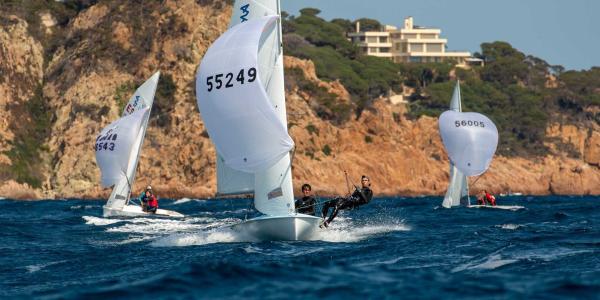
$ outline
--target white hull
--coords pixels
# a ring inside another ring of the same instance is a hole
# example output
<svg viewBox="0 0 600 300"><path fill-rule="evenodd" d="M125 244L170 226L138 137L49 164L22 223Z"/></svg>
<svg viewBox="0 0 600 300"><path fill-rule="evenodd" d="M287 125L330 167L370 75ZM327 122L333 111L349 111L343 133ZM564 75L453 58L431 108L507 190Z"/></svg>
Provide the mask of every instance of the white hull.
<svg viewBox="0 0 600 300"><path fill-rule="evenodd" d="M469 205L468 208L483 208L496 209L511 210L515 211L516 210L523 209L524 207L525 206L521 206L513 205L515 206L505 205L498 205L494 206L488 205Z"/></svg>
<svg viewBox="0 0 600 300"><path fill-rule="evenodd" d="M319 226L321 222L321 218L313 216L301 214L284 216L263 216L247 220L241 223L231 226L233 230L262 241L274 241L279 240L287 241L310 240L318 239L318 234Z"/></svg>
<svg viewBox="0 0 600 300"><path fill-rule="evenodd" d="M114 209L103 205L103 216L106 217L165 217L182 218L185 216L177 212L163 209L157 209L156 213L144 212L140 205L126 205L121 209Z"/></svg>

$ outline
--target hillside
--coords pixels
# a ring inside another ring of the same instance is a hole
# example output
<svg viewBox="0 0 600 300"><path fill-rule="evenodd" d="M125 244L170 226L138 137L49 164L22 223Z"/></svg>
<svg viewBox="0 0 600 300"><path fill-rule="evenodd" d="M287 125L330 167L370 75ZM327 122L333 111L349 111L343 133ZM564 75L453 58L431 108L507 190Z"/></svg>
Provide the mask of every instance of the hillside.
<svg viewBox="0 0 600 300"><path fill-rule="evenodd" d="M600 194L600 129L598 125L597 70L551 74L534 77L525 56L515 63L513 56L522 57L502 44L492 43L480 55L492 55L496 49L503 49L505 63L498 57L490 69L463 71L444 66L394 65L381 59L357 56L342 36L332 41L306 40L304 31L325 28L332 34L343 32L342 20L326 22L314 14L286 19L286 92L290 132L296 143L293 171L295 188L309 181L320 195L346 193L346 186L342 171L346 169L355 178L363 174L371 174L377 194L400 195L443 194L448 178L448 161L438 137L436 116L449 101L453 79L458 75L462 78L466 107L489 113L502 130L500 155L496 157L489 171L477 183L475 188L486 187L497 192L510 190L534 194ZM162 197L208 197L214 194L216 186L214 149L205 131L195 103L194 77L197 66L207 48L227 27L232 8L221 1L101 1L54 3L33 0L24 5L0 6L0 110L4 112L0 117L0 195L19 198L106 197L111 190L100 188L100 173L95 163L93 144L96 134L120 114L123 104L138 84L158 69L162 74L139 166L135 189L151 183ZM400 92L411 89L411 104L404 106L391 105L386 97L389 89ZM522 114L505 120L504 110L496 104L504 98L512 112L525 113L523 107L531 108L541 119ZM506 71L523 64L527 72L509 76L515 81L504 82Z"/></svg>

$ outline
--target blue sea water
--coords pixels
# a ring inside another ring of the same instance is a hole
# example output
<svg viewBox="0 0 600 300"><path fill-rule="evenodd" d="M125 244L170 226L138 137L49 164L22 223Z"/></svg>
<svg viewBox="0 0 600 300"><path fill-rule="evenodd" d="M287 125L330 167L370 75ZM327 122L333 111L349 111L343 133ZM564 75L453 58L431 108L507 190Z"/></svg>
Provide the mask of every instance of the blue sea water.
<svg viewBox="0 0 600 300"><path fill-rule="evenodd" d="M249 200L199 200L193 199L161 200L161 207L179 211L189 216L182 220L154 219L150 218L110 219L100 217L103 201L78 200L30 201L0 200L0 298L154 298L259 298L263 299L310 298L342 299L359 298L391 299L404 298L489 298L496 299L529 298L600 298L600 198L596 197L507 197L499 199L499 204L522 205L524 209L512 210L461 208L445 209L439 207L440 197L404 198L378 198L358 210L343 212L317 242L254 242L223 227L237 222L252 214Z"/></svg>

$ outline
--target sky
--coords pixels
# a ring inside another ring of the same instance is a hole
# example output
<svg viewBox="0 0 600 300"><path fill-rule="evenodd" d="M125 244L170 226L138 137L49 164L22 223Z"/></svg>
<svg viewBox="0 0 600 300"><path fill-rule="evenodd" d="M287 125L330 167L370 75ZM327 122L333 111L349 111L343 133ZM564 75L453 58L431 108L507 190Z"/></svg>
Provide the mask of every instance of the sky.
<svg viewBox="0 0 600 300"><path fill-rule="evenodd" d="M467 50L473 52L480 51L480 44L484 42L505 41L527 55L532 55L543 59L552 65L561 65L568 69L587 69L600 64L600 0L572 0L568 1L550 0L502 0L498 1L480 0L294 0L281 0L281 9L292 15L299 15L299 10L306 7L313 7L322 10L319 16L327 20L335 18L344 18L352 21L364 17L378 20L382 23L401 27L406 16L413 16L415 25L439 28L443 31L441 36L448 39L448 50Z"/></svg>

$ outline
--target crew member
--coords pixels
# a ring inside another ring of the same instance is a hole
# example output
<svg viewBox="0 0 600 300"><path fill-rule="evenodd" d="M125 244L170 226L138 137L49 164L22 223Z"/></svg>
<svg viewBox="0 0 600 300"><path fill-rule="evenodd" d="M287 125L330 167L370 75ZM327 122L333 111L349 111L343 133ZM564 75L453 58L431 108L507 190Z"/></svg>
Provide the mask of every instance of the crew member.
<svg viewBox="0 0 600 300"><path fill-rule="evenodd" d="M311 194L311 187L308 183L302 184L302 189L303 197L295 201L296 212L299 213L311 215L315 215L315 210L316 202L315 198Z"/></svg>
<svg viewBox="0 0 600 300"><path fill-rule="evenodd" d="M158 201L155 195L153 194L151 186L147 186L147 187L143 194L141 195L140 200L142 206L142 210L145 212L155 213L158 208Z"/></svg>
<svg viewBox="0 0 600 300"><path fill-rule="evenodd" d="M355 186L355 190L351 196L346 198L342 197L338 197L331 200L324 204L322 211L322 216L325 220L322 226L327 227L338 214L339 210L344 209L353 209L365 204L369 203L372 199L373 193L369 186L371 186L369 177L363 175L361 178L362 189ZM333 211L329 217L330 218L326 218L330 208L333 208Z"/></svg>
<svg viewBox="0 0 600 300"><path fill-rule="evenodd" d="M494 196L485 190L484 189L485 196L484 194L484 198L487 203L488 204L492 206L496 206L496 201L495 196Z"/></svg>

